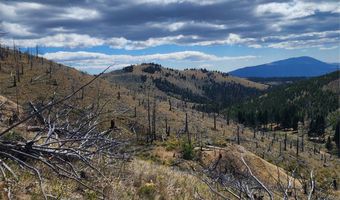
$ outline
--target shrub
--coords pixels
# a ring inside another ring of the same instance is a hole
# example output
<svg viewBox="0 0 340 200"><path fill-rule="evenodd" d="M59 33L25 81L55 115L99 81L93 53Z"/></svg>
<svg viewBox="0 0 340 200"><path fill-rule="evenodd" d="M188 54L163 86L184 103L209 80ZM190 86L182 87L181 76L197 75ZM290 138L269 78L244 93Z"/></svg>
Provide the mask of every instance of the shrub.
<svg viewBox="0 0 340 200"><path fill-rule="evenodd" d="M155 184L151 182L152 183L147 183L141 187L139 189L138 193L141 197L145 197L149 199L154 199L156 192L156 188Z"/></svg>
<svg viewBox="0 0 340 200"><path fill-rule="evenodd" d="M182 146L182 155L183 159L190 160L192 160L194 157L194 149L192 145L188 143L183 143Z"/></svg>
<svg viewBox="0 0 340 200"><path fill-rule="evenodd" d="M4 135L3 139L6 141L24 141L24 139L21 135L20 133L13 131L12 131L8 132L8 133Z"/></svg>

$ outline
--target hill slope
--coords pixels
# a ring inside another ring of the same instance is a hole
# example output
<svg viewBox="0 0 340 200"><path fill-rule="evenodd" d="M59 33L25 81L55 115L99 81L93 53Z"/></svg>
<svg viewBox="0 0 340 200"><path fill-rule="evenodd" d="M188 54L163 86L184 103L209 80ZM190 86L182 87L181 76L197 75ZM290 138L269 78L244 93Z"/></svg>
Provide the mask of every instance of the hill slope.
<svg viewBox="0 0 340 200"><path fill-rule="evenodd" d="M298 125L298 121L303 122L307 119L314 121L318 120L316 124L321 124L320 119L323 121L330 113L335 111L340 108L338 103L339 93L339 71L337 71L323 76L300 81L287 85L279 86L273 89L266 94L257 98L256 98L234 107L234 114L240 122L253 126L257 123L262 124L275 123L280 124L282 128L292 128L297 129ZM311 135L322 135L323 132L314 133L312 129Z"/></svg>
<svg viewBox="0 0 340 200"><path fill-rule="evenodd" d="M291 58L270 63L266 64L248 67L243 68L230 72L232 75L240 77L309 77L320 76L334 71L338 69L338 66L331 64L326 63L310 57L297 57L295 58Z"/></svg>
<svg viewBox="0 0 340 200"><path fill-rule="evenodd" d="M281 152L281 143L275 141L283 136L276 135L274 140L271 132L266 132L267 137L253 137L253 131L247 128L243 129L240 125L231 120L224 119L222 115L210 114L191 109L192 103L179 100L195 100L195 98L188 99L188 94L199 95L214 102L219 89L223 89L227 92L233 94L234 89L249 98L248 89L262 91L267 85L258 84L242 79L228 76L225 74L203 70L191 70L179 71L157 67L153 63L136 67L134 66L107 74L103 77L111 81L99 79L84 91L84 99L80 93L70 100L75 104L83 104L88 105L94 103L104 107L110 116L104 115L105 120L114 119L116 128L114 138L128 137L126 152L133 152L130 162L118 162L106 158L94 160L93 164L101 170L107 178L91 176L91 171L84 169L86 182L103 191L111 187L116 199L179 199L185 194L185 199L219 199L202 178L210 182L216 180L214 174L233 177L238 181L249 173L240 159L242 155L255 175L276 193L278 198L282 195L273 176L279 170L280 177L288 177L297 166L294 148ZM14 51L1 49L0 54L0 129L8 126L8 117L19 108L22 115L27 114L27 101L36 103L49 101L50 97L68 94L93 77L68 67L38 57L29 62L26 54L13 55ZM99 199L103 196L87 189L67 179L61 179L54 173L44 168L42 172L44 186L47 192L64 198L81 199L91 198ZM311 156L307 150L299 154L300 168L308 170L303 174L309 175L308 169L312 166L320 180L325 180L323 185L329 185L332 177L339 177L339 159L327 160L327 168L322 168L324 162L319 155ZM28 171L19 167L18 174L20 181L13 181L13 198L26 196L27 200L41 195L38 184ZM11 140L17 136L23 136L26 140L36 135L27 131L25 123L10 135ZM156 136L154 143L145 143L148 133L148 118L152 119ZM323 84L322 90L338 91L336 79ZM0 183L0 195L6 193L7 185ZM226 187L236 193L239 184L233 184ZM14 87L14 77L18 69L20 78ZM236 134L242 129L239 135L239 145L231 145L236 142ZM297 135L288 134L289 141L295 141ZM184 160L184 153L190 153L192 160ZM306 140L304 145L310 149L314 144ZM190 137L193 146L186 145ZM225 169L232 169L233 166L236 171L230 170L225 174ZM309 180L309 176L298 181ZM213 168L211 174L206 171ZM228 197L229 192L222 192ZM184 131L187 124L188 132ZM169 110L169 104L174 105ZM36 166L36 162L29 163ZM187 91L188 86L192 92ZM323 149L324 145L317 148ZM29 63L33 63L32 69ZM252 178L246 180L252 182ZM322 174L323 169L327 172ZM163 83L157 86L158 82Z"/></svg>
<svg viewBox="0 0 340 200"><path fill-rule="evenodd" d="M105 74L103 77L113 83L125 84L128 88L142 91L143 87L147 87L152 88L165 96L169 95L182 100L198 104L199 109L207 111L215 110L228 106L234 103L259 94L268 87L267 85L250 81L245 79L231 76L225 73L208 71L204 69L192 69L183 71L165 68L157 64L150 63L139 65L129 66L122 69Z"/></svg>

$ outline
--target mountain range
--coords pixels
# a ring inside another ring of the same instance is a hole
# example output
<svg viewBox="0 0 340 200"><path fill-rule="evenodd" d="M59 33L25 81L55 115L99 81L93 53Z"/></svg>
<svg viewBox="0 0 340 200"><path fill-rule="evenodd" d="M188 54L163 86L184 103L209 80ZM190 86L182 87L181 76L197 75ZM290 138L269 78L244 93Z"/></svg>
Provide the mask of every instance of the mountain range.
<svg viewBox="0 0 340 200"><path fill-rule="evenodd" d="M254 66L246 67L239 69L230 72L231 75L245 78L254 77L266 78L273 77L311 77L320 76L325 74L330 73L339 69L339 65L327 63L308 56L301 57L296 57L265 64Z"/></svg>

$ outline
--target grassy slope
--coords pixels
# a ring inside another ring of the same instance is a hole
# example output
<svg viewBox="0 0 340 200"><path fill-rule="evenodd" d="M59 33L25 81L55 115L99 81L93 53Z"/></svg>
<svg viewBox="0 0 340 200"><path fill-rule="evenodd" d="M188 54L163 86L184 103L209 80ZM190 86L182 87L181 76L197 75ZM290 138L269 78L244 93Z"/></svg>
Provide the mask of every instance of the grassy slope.
<svg viewBox="0 0 340 200"><path fill-rule="evenodd" d="M268 86L260 83L256 83L248 80L230 76L228 74L219 72L213 72L201 69L180 70L168 69L156 64L143 64L126 67L122 70L113 71L104 75L104 78L113 83L125 84L129 88L141 92L143 87L147 87L155 89L155 92L164 97L168 96L168 95L191 102L208 105L207 111L211 111L217 108L225 107L229 105L255 95L266 89Z"/></svg>
<svg viewBox="0 0 340 200"><path fill-rule="evenodd" d="M129 199L136 195L146 195L138 192L146 185L154 188L157 194L165 195L168 199L175 199L185 193L188 199L194 198L195 194L193 185L186 181L197 183L200 195L207 199L218 198L209 191L205 185L187 172L192 172L192 166L199 166L197 162L189 162L181 160L180 144L187 136L179 134L179 138L174 137L184 127L185 113L189 115L189 129L192 134L193 143L198 145L201 134L204 143L223 147L227 147L235 141L236 124L232 123L228 126L223 118L217 116L217 130L213 129L213 116L190 109L190 104L186 107L182 101L171 98L173 109L169 111L168 101L164 99L158 99L156 113L157 123L156 127L158 136L165 135L165 119L168 119L168 124L171 128L171 138L165 142L160 141L150 147L141 146L145 152L138 153L137 159L127 165L126 175L119 175L121 165L117 163L109 166L109 173L114 173L107 182L98 180L90 180L92 184L98 185L104 188L108 186L122 192L122 199ZM60 95L72 92L72 85L80 85L79 81L85 81L92 78L73 69L53 63L53 77L58 82L58 86L48 84L48 79L34 84L29 83L32 78L46 75L46 71L49 67L49 62L45 60L43 65L40 60L35 61L34 70L30 70L30 66L26 65L25 58L21 61L24 65L24 74L21 81L16 88L10 88L10 72L14 70L14 59L10 57L4 61L0 61L3 67L0 73L0 93L12 100L16 99L16 89L19 94L18 102L23 105L29 100L35 100L48 97L55 91ZM146 96L148 90L142 89L126 89L123 84L111 85L106 80L99 80L100 84L95 84L86 91L85 99L78 102L86 104L91 103L97 96L99 90L101 95L101 103L105 99L110 100L110 109L118 111L129 107L129 112L122 114L116 111L112 115L116 118L119 127L131 138L129 127L135 123L142 128L136 130L138 134L145 134L147 121ZM245 147L245 152L250 151L258 155L257 160L264 154L265 159L284 168L289 169L288 164L296 161L293 150L284 153L284 163L278 155L278 143L275 143L272 151L268 152L267 148L272 139L266 137L253 140L251 131L247 129L241 137L242 141L241 145ZM66 180L60 182L53 179L45 179L50 191L59 192L64 196L69 196L83 198L94 194ZM29 189L18 191L19 196L26 195L39 195L39 190L37 184L32 183L32 177L23 170L21 179L16 188L25 188L31 185ZM324 170L323 164L318 155L310 157L308 152L301 153L301 162L306 166L315 166L318 171ZM339 164L339 160L333 158L328 164L332 170L328 176L319 176L329 179L334 176L334 171ZM178 170L174 170L167 166L180 162ZM131 180L138 182L138 179L143 180L131 187ZM137 117L133 117L133 110L135 106L137 111ZM259 147L255 148L255 141L259 142ZM121 98L117 99L118 90L121 94ZM264 177L276 172L269 171ZM139 159L155 161L150 163ZM67 189L63 186L64 182L68 185ZM167 183L170 178L174 183ZM154 90L152 94L159 94ZM151 178L155 186L150 183ZM9 109L16 107L12 105ZM162 150L163 146L168 148ZM290 137L294 137L293 133Z"/></svg>

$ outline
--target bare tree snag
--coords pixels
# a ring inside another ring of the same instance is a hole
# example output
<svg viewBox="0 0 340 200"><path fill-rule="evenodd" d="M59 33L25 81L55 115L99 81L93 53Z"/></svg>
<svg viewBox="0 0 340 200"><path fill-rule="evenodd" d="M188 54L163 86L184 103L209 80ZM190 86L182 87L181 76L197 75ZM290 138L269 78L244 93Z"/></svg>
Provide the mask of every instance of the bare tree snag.
<svg viewBox="0 0 340 200"><path fill-rule="evenodd" d="M154 98L153 106L152 117L152 134L153 140L154 140L158 139L156 137L156 99Z"/></svg>
<svg viewBox="0 0 340 200"><path fill-rule="evenodd" d="M298 158L299 154L299 138L297 135L296 146L296 155Z"/></svg>
<svg viewBox="0 0 340 200"><path fill-rule="evenodd" d="M284 151L288 150L287 149L287 133L285 133L285 134L284 138L285 136L284 141Z"/></svg>
<svg viewBox="0 0 340 200"><path fill-rule="evenodd" d="M240 145L240 128L238 124L237 127L237 144Z"/></svg>
<svg viewBox="0 0 340 200"><path fill-rule="evenodd" d="M151 130L151 120L150 105L150 100L149 95L148 93L147 105L147 109L148 125L148 132L147 141L150 142L151 138L151 133L152 135Z"/></svg>

